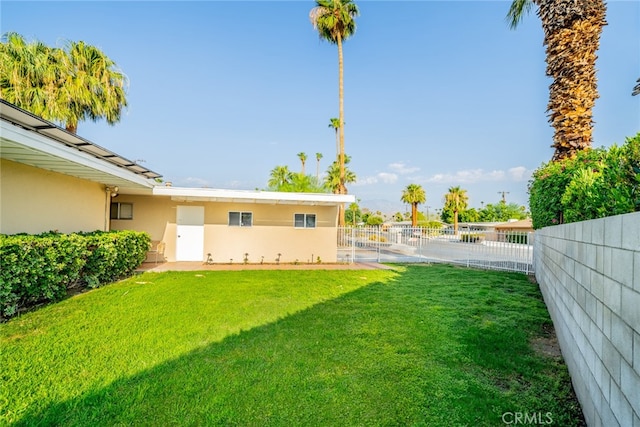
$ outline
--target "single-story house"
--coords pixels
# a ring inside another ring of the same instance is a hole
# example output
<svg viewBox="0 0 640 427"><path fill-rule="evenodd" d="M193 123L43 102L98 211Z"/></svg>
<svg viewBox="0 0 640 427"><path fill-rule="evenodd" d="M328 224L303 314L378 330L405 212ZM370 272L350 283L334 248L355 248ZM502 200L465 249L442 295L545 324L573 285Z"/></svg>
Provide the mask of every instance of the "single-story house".
<svg viewBox="0 0 640 427"><path fill-rule="evenodd" d="M354 195L317 194L172 187L157 182L161 175L0 99L0 234L29 233L34 234L54 230L65 233L100 230L135 230L148 232L155 245L161 243L163 258L169 261L242 262L247 258L248 262L335 262L337 258L337 220L339 205L356 202Z"/></svg>
<svg viewBox="0 0 640 427"><path fill-rule="evenodd" d="M527 218L523 220L512 220L500 224L495 226L495 230L501 232L519 232L523 233L534 232L531 218Z"/></svg>

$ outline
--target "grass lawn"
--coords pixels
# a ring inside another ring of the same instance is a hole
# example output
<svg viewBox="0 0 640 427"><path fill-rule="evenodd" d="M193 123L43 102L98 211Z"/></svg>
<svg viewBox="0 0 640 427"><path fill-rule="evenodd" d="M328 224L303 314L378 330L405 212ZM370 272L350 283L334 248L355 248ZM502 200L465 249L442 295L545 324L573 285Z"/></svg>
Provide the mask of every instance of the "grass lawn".
<svg viewBox="0 0 640 427"><path fill-rule="evenodd" d="M532 343L544 339L551 323L537 287L522 275L436 265L398 267L397 271L380 270L312 271L228 271L148 273L49 306L0 325L1 353L0 425L256 425L354 425L499 426L505 412L525 412L562 426L581 425L581 413L572 395L568 373L560 358L536 352Z"/></svg>

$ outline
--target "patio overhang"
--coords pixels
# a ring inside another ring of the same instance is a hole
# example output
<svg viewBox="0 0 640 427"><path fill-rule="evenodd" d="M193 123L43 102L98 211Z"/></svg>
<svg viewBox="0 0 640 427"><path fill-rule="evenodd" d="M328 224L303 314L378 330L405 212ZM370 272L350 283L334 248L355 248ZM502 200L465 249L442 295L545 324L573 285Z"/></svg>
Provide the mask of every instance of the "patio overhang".
<svg viewBox="0 0 640 427"><path fill-rule="evenodd" d="M128 189L138 191L152 188L155 183L154 179L162 176L150 170L59 127L30 113L0 99L0 156L5 159L43 169L52 171L103 184L107 186L119 186L121 190Z"/></svg>
<svg viewBox="0 0 640 427"><path fill-rule="evenodd" d="M236 190L201 188L165 187L156 186L153 190L153 195L171 197L172 200L182 202L211 202L254 203L278 205L299 205L322 206L336 206L345 203L352 203L356 201L355 195L344 195L320 193L300 193L242 190Z"/></svg>

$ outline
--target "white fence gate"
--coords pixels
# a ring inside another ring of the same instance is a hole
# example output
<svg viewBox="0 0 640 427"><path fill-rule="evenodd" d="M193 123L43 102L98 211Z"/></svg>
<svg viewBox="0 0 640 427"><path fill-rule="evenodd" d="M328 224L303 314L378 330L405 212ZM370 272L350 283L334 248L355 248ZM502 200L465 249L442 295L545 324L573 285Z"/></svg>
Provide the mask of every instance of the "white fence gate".
<svg viewBox="0 0 640 427"><path fill-rule="evenodd" d="M533 272L533 233L512 231L502 232L467 229L459 229L457 235L451 228L437 229L427 228L395 227L338 227L338 261L352 263L372 261L395 263L407 262L412 263L450 263L495 270L513 271L528 274Z"/></svg>

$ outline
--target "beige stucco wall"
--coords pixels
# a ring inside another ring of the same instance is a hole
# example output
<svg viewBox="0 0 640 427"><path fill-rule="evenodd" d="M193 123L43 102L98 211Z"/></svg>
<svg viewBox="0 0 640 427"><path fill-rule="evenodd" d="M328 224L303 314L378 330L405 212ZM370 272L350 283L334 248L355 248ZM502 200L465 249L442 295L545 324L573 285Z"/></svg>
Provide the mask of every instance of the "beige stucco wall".
<svg viewBox="0 0 640 427"><path fill-rule="evenodd" d="M83 231L105 230L106 194L104 185L2 159L0 163L0 233L6 234L25 233L35 234L55 230L64 233Z"/></svg>
<svg viewBox="0 0 640 427"><path fill-rule="evenodd" d="M111 220L111 228L115 230L130 229L149 232L152 240L166 242L165 257L168 261L176 261L176 215L178 206L201 206L205 207L203 261L211 254L215 263L243 262L245 252L249 254L249 263L259 263L264 256L264 263L274 263L280 252L280 262L293 262L297 260L302 263L317 261L318 256L322 262L336 262L336 229L337 207L323 206L276 205L253 203L183 202L173 201L169 197L149 196L130 196L121 194L114 201L133 204L133 220ZM253 227L231 227L227 225L229 211L253 212ZM293 225L295 213L316 214L316 229L296 229Z"/></svg>

